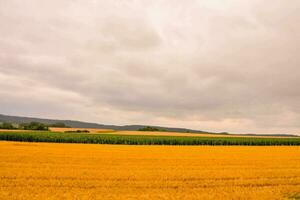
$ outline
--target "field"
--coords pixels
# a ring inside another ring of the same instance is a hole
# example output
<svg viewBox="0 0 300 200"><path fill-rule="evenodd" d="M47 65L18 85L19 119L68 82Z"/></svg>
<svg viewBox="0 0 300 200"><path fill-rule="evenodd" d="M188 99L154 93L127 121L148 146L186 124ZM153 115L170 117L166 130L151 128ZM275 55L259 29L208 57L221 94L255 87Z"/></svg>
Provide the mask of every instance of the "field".
<svg viewBox="0 0 300 200"><path fill-rule="evenodd" d="M102 134L127 135L138 135L165 136L189 136L196 137L194 136L201 137L218 137L222 136L227 137L236 137L233 135L217 134L197 133L181 133L177 132L157 131L121 131L109 129L104 129L84 128L63 128L49 127L49 130L53 132L61 132L70 131L83 130L87 130L91 133L94 134L98 134L98 133Z"/></svg>
<svg viewBox="0 0 300 200"><path fill-rule="evenodd" d="M148 146L73 144L10 142L0 141L0 199L143 199L284 199L300 199L300 147L277 146L263 147L229 146Z"/></svg>
<svg viewBox="0 0 300 200"><path fill-rule="evenodd" d="M247 137L201 137L193 136L195 137L188 136L184 137L168 136L146 135L131 135L109 134L96 134L74 133L44 132L29 131L25 132L0 132L0 140L12 141L35 142L44 142L67 143L79 143L102 144L115 144L138 145L249 145L258 146L281 145L300 145L300 138L275 138L271 137L267 138Z"/></svg>
<svg viewBox="0 0 300 200"><path fill-rule="evenodd" d="M53 127L49 127L49 130L53 132L63 132L68 131L87 130L91 133L95 134L98 133L108 133L115 132L114 130L110 129L104 129L88 128L61 128Z"/></svg>
<svg viewBox="0 0 300 200"><path fill-rule="evenodd" d="M186 133L178 132L158 131L120 131L109 129L105 129L85 128L63 128L49 127L49 130L53 132L62 132L69 131L84 130L88 130L90 133L95 134L103 134L124 135L138 135L159 136L174 136L195 137L247 137L254 138L252 137L265 138L285 138L289 137L290 138L294 138L291 136L261 136L263 135L257 136L252 136L240 134L227 134L207 133Z"/></svg>

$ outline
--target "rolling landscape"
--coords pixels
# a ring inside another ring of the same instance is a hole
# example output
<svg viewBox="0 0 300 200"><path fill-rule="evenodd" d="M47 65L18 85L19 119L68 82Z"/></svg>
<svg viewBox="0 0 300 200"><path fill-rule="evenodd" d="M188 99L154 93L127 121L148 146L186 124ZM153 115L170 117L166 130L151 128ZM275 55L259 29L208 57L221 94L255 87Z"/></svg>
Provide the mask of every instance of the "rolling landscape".
<svg viewBox="0 0 300 200"><path fill-rule="evenodd" d="M295 135L241 135L213 133L184 129L170 128L154 126L113 126L66 120L54 120L0 115L1 124L11 125L11 129L0 129L0 170L0 193L2 199L54 199L65 198L73 199L75 195L79 199L120 199L130 199L134 198L143 199L171 198L176 199L242 199L246 197L250 199L299 199L300 174L300 138ZM28 126L31 124L40 126Z"/></svg>
<svg viewBox="0 0 300 200"><path fill-rule="evenodd" d="M158 0L154 1L140 0L53 0L49 1L31 0L0 0L0 200L300 200L300 38L300 0L253 0L249 1L225 0Z"/></svg>
<svg viewBox="0 0 300 200"><path fill-rule="evenodd" d="M66 126L76 128L89 128L102 129L123 130L129 131L131 130L135 131L141 128L145 127L145 125L129 125L121 126L111 125L107 125L95 123L91 123L78 121L70 120L64 120L46 119L27 117L12 116L0 114L0 122L8 122L17 124L33 122L38 122L50 125L56 123L64 123ZM207 132L198 130L194 130L182 128L173 128L165 127L153 126L156 128L172 132L182 132L187 133L185 132L196 133L209 133Z"/></svg>

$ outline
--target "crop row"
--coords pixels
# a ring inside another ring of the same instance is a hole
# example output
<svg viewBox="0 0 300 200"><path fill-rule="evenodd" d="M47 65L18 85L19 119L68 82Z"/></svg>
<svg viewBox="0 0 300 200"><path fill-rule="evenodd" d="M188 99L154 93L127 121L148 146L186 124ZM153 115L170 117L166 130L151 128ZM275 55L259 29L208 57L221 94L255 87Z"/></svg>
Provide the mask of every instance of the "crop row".
<svg viewBox="0 0 300 200"><path fill-rule="evenodd" d="M43 142L66 143L79 143L102 144L115 144L138 145L251 145L255 146L286 145L300 145L300 138L263 138L229 137L193 137L159 136L147 136L119 135L97 134L69 133L43 132L0 132L0 140L13 141L36 142Z"/></svg>

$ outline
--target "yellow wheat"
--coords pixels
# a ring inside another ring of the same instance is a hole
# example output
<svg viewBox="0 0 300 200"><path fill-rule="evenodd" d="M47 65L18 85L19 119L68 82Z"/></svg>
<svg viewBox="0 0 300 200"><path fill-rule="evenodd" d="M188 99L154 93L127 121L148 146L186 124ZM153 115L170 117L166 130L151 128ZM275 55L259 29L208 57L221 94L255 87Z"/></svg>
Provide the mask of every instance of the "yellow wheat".
<svg viewBox="0 0 300 200"><path fill-rule="evenodd" d="M297 198L300 192L300 147L286 147L204 146L137 146L115 145L63 144L4 142L0 142L0 199L114 199L231 199L280 199Z"/></svg>

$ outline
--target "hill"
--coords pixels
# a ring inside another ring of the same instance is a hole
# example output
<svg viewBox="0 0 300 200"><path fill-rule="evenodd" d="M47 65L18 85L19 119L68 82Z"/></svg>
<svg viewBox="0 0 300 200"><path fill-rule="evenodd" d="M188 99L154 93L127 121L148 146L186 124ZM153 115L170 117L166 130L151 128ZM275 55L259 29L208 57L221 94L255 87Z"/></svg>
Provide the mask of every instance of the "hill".
<svg viewBox="0 0 300 200"><path fill-rule="evenodd" d="M58 123L64 123L66 126L74 128L86 128L107 129L111 129L121 131L136 131L145 127L147 127L147 125L126 125L122 126L114 125L108 125L95 123L85 122L73 120L48 119L40 118L28 117L12 116L0 114L0 122L8 122L16 124L35 122L39 122L48 125ZM184 128L165 127L161 126L150 126L157 129L166 131L170 132L187 133L197 133L214 134L218 134L227 135L230 133L225 132L219 133L209 132L200 130L196 130ZM286 134L282 133L284 134L242 134L240 135L255 136L270 136L291 137L300 137L296 135Z"/></svg>
<svg viewBox="0 0 300 200"><path fill-rule="evenodd" d="M0 114L0 122L8 122L18 124L24 123L28 123L33 121L42 123L47 124L64 123L66 126L76 128L90 128L105 129L122 130L135 131L145 127L147 125L126 125L122 126L112 125L107 125L95 123L85 122L73 120L48 119L28 117L12 116ZM172 132L182 132L187 133L185 132L194 133L211 133L205 131L188 129L184 128L163 127L161 126L150 126L158 129L167 131Z"/></svg>

